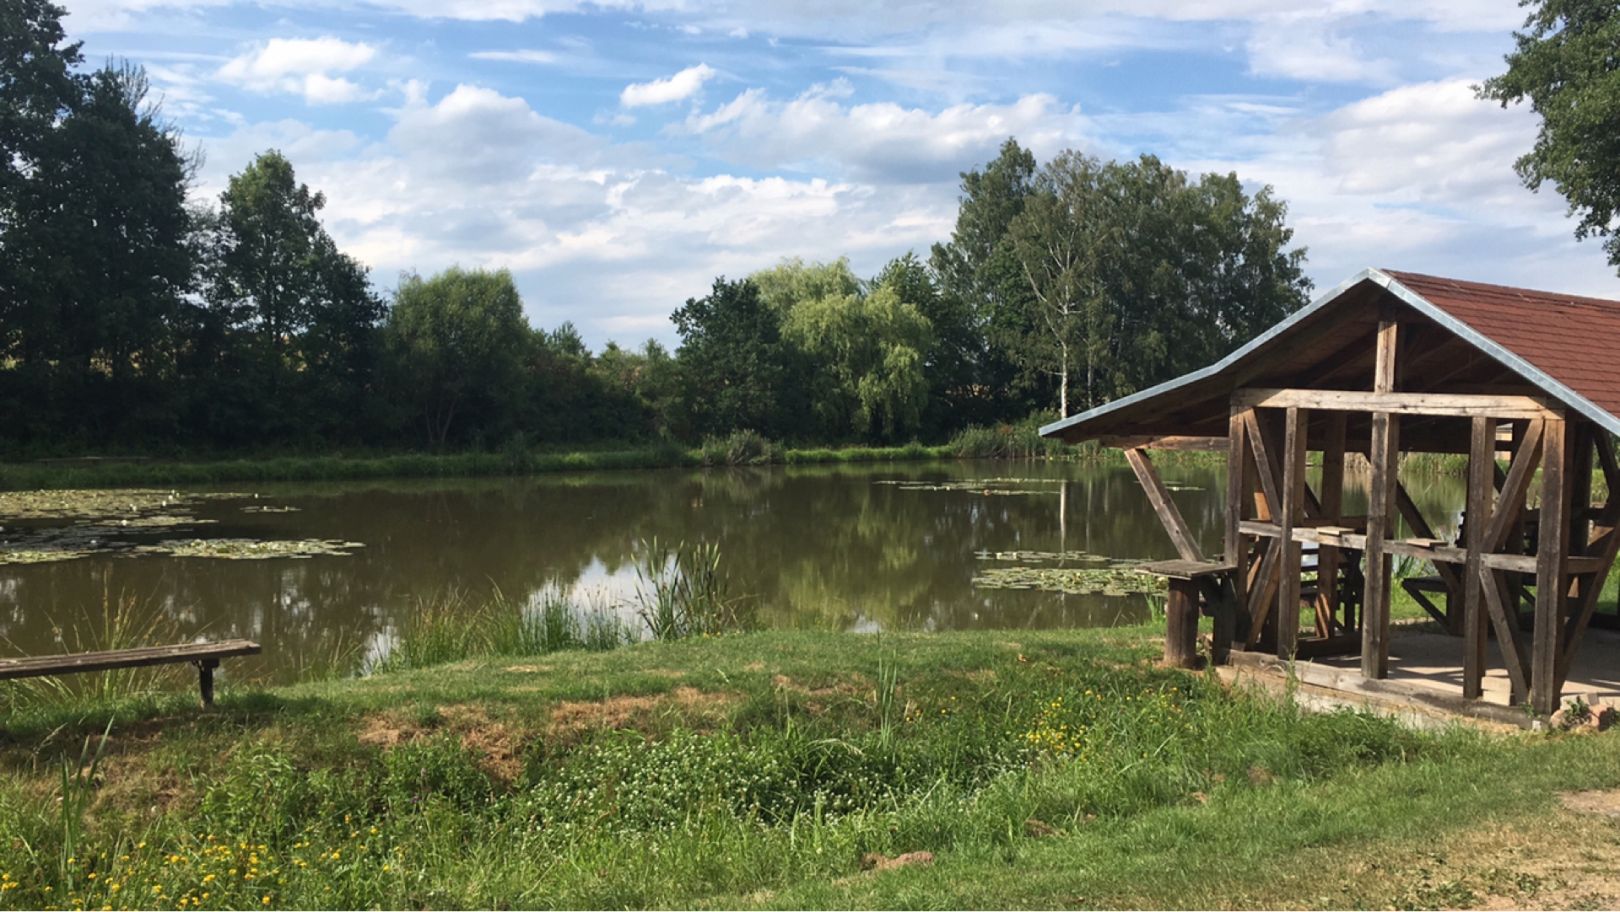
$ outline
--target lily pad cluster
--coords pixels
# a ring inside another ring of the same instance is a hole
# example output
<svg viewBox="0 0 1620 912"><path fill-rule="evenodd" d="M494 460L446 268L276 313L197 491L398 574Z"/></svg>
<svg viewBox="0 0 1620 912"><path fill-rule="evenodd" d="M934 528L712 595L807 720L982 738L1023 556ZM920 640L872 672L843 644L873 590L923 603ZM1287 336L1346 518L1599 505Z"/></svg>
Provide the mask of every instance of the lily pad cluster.
<svg viewBox="0 0 1620 912"><path fill-rule="evenodd" d="M880 480L877 484L892 485L903 491L950 492L970 493L985 496L1012 495L1051 495L1053 491L1011 487L1004 486L1011 480L991 479L975 479L962 481L925 482L906 480ZM1021 482L1032 480L1015 480Z"/></svg>
<svg viewBox="0 0 1620 912"><path fill-rule="evenodd" d="M218 539L167 540L154 545L143 545L133 549L136 554L162 554L167 556L241 560L257 560L277 558L293 558L300 559L326 555L345 556L364 546L361 542L325 539L283 540L262 540L231 538Z"/></svg>
<svg viewBox="0 0 1620 912"><path fill-rule="evenodd" d="M1164 579L1123 567L1083 568L1063 568L1015 566L983 569L972 579L973 585L981 588L1019 590L1038 590L1084 595L1124 596L1134 594L1159 594L1166 590Z"/></svg>
<svg viewBox="0 0 1620 912"><path fill-rule="evenodd" d="M976 553L976 557L981 560L1003 561L1021 563L1068 563L1113 564L1120 563L1107 556L1083 551L1044 551L1028 550L996 551L982 550Z"/></svg>
<svg viewBox="0 0 1620 912"><path fill-rule="evenodd" d="M320 539L302 540L254 540L235 538L188 538L177 535L218 522L198 515L199 508L207 502L225 500L257 500L257 494L185 492L148 489L0 491L0 565L37 564L103 554L123 556L157 555L235 559L293 558L351 554L361 543ZM290 506L250 504L241 508L246 513L286 513L298 510ZM154 536L166 533L175 536L153 542Z"/></svg>

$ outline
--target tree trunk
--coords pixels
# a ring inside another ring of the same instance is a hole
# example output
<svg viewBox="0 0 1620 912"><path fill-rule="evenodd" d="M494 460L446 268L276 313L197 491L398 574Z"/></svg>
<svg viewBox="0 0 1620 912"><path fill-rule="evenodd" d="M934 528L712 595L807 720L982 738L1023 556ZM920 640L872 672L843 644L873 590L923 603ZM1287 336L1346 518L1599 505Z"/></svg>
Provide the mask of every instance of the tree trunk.
<svg viewBox="0 0 1620 912"><path fill-rule="evenodd" d="M1066 418L1069 414L1069 351L1067 342L1060 342L1060 418Z"/></svg>

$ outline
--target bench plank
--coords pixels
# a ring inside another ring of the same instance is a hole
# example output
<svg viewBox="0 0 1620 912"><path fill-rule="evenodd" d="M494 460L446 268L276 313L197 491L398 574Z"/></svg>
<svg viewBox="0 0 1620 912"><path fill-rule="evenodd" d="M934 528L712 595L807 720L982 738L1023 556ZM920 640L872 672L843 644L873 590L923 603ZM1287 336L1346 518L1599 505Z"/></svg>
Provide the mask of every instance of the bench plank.
<svg viewBox="0 0 1620 912"><path fill-rule="evenodd" d="M212 662L216 664L219 659L261 653L260 644L244 639L233 639L223 641L69 654L6 659L0 659L0 679L10 679L75 673L186 662Z"/></svg>
<svg viewBox="0 0 1620 912"><path fill-rule="evenodd" d="M1230 572L1235 569L1235 565L1226 563L1184 560L1166 560L1144 563L1132 568L1137 572L1177 579L1195 579Z"/></svg>

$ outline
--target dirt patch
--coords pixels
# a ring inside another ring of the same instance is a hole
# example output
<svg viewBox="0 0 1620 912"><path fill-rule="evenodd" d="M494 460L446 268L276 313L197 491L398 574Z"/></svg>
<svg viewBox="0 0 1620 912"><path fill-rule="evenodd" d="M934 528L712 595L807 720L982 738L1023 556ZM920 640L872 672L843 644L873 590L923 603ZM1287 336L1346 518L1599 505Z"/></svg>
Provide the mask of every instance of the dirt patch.
<svg viewBox="0 0 1620 912"><path fill-rule="evenodd" d="M763 671L766 666L764 662L759 660L755 660L744 666L743 671L756 672Z"/></svg>
<svg viewBox="0 0 1620 912"><path fill-rule="evenodd" d="M1512 824L1475 827L1419 849L1360 861L1332 874L1331 879L1344 885L1346 892L1324 901L1328 906L1436 909L1620 909L1620 843L1614 819L1602 813L1559 809ZM1247 899L1257 905L1277 905L1275 900ZM1363 890L1377 884L1370 894Z"/></svg>
<svg viewBox="0 0 1620 912"><path fill-rule="evenodd" d="M573 737L592 730L634 728L645 726L662 713L676 713L686 720L701 723L717 723L725 719L730 709L743 699L739 694L703 691L683 685L666 694L613 697L597 701L565 701L554 706L550 718L550 733L554 736Z"/></svg>
<svg viewBox="0 0 1620 912"><path fill-rule="evenodd" d="M529 664L519 664L506 667L502 671L515 674L529 674L544 673L553 671L554 667L549 665Z"/></svg>
<svg viewBox="0 0 1620 912"><path fill-rule="evenodd" d="M881 853L867 853L862 859L862 870L878 872L913 866L928 866L934 864L935 856L931 851L908 852L891 858Z"/></svg>
<svg viewBox="0 0 1620 912"><path fill-rule="evenodd" d="M872 685L867 681L857 678L841 679L829 685L811 687L798 682L786 675L778 674L773 676L772 683L775 688L805 698L804 709L812 715L821 715L833 702L849 700L860 701L875 697Z"/></svg>
<svg viewBox="0 0 1620 912"><path fill-rule="evenodd" d="M452 704L437 708L435 719L427 723L404 718L396 714L379 714L363 718L357 738L361 743L387 750L443 732L453 733L483 771L498 783L509 785L516 781L523 771L521 748L529 734L508 720L492 718L485 707L473 704Z"/></svg>
<svg viewBox="0 0 1620 912"><path fill-rule="evenodd" d="M1580 813L1601 815L1613 818L1620 818L1620 789L1613 790L1599 790L1564 793L1559 796L1560 801L1565 808Z"/></svg>

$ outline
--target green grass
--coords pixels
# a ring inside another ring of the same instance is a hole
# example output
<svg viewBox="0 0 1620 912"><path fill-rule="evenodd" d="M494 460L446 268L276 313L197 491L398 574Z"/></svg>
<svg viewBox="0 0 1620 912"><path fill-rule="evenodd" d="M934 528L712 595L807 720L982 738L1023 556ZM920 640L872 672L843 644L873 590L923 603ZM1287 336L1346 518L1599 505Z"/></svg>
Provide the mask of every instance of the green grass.
<svg viewBox="0 0 1620 912"><path fill-rule="evenodd" d="M1376 717L1306 714L1266 697L1225 691L1214 677L1157 669L1152 628L867 636L770 631L645 643L603 652L551 651L552 641L492 638L506 652L376 675L258 691L224 687L217 710L198 713L183 694L19 707L5 720L0 752L0 904L11 906L414 907L1234 905L1388 905L1410 883L1334 875L1346 862L1440 841L1478 825L1546 812L1557 789L1620 783L1611 737L1490 737L1467 730L1419 735ZM863 873L863 855L933 852L933 867Z"/></svg>

